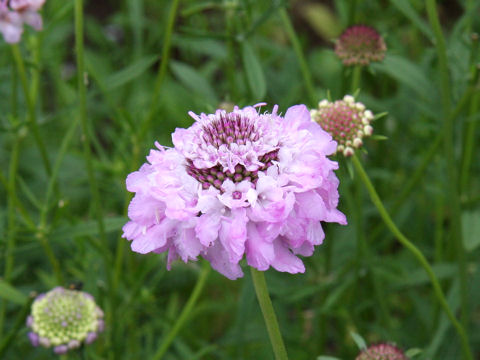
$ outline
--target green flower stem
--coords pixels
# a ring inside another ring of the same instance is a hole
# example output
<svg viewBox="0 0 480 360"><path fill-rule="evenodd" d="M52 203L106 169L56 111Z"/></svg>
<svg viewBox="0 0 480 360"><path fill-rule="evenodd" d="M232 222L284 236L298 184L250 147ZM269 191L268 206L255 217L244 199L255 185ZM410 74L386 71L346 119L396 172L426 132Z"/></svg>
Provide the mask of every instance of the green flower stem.
<svg viewBox="0 0 480 360"><path fill-rule="evenodd" d="M318 98L314 88L313 80L304 55L298 38L285 8L282 8L278 11L280 12L280 16L290 41L293 47L298 60L301 72L304 79L305 84L307 92L311 105L318 104Z"/></svg>
<svg viewBox="0 0 480 360"><path fill-rule="evenodd" d="M454 128L453 124L454 118L450 116L451 108L451 94L449 76L449 72L445 41L438 16L436 4L436 0L426 0L426 7L429 20L435 36L435 43L439 64L439 73L441 88L444 123L443 131L444 133L444 147L447 166L447 180L448 187L447 191L449 203L452 211L451 226L451 230L452 238L456 245L456 254L459 267L461 308L461 321L464 328L467 327L468 318L467 275L466 257L463 242L461 216L461 209L457 181L457 173L454 146Z"/></svg>
<svg viewBox="0 0 480 360"><path fill-rule="evenodd" d="M269 294L263 270L259 271L252 267L250 267L255 290L267 328L270 340L272 345L276 360L288 360L288 356L281 334L276 316L273 307Z"/></svg>
<svg viewBox="0 0 480 360"><path fill-rule="evenodd" d="M357 11L356 12L357 4L357 0L351 0L349 1L348 18L348 26L351 26L355 24L356 20L357 15L356 17Z"/></svg>
<svg viewBox="0 0 480 360"><path fill-rule="evenodd" d="M352 76L352 80L351 91L352 95L359 89L360 85L361 78L362 66L360 65L355 65L353 68Z"/></svg>
<svg viewBox="0 0 480 360"><path fill-rule="evenodd" d="M171 42L172 35L179 2L179 0L172 0L172 2L166 24L165 34L163 44L161 59L155 83L149 112L140 130L139 137L139 141L141 144L145 136L155 115L158 104L161 89L167 70L170 58Z"/></svg>
<svg viewBox="0 0 480 360"><path fill-rule="evenodd" d="M469 184L470 170L475 142L475 133L478 119L473 118L477 115L480 98L480 93L478 92L478 85L477 85L479 73L476 61L478 55L479 41L478 34L476 38L472 37L472 42L470 58L471 76L469 89L471 88L477 91L473 95L470 103L469 114L464 136L464 144L463 148L460 175L460 188L461 194L465 194L466 191Z"/></svg>
<svg viewBox="0 0 480 360"><path fill-rule="evenodd" d="M357 172L367 189L372 201L378 210L382 218L386 225L392 233L406 249L412 253L426 272L434 289L434 292L440 304L456 330L460 338L465 359L473 360L466 333L463 327L453 314L447 302L438 280L433 271L428 261L417 247L401 233L386 210L374 187L357 156L354 154L352 157L352 161Z"/></svg>
<svg viewBox="0 0 480 360"><path fill-rule="evenodd" d="M235 42L235 29L236 25L235 8L233 7L229 7L225 9L225 17L227 37L226 43L227 47L227 53L228 55L225 62L225 70L227 77L229 87L230 95L234 102L238 96L238 92L235 80L236 55Z"/></svg>
<svg viewBox="0 0 480 360"><path fill-rule="evenodd" d="M463 195L468 188L470 176L470 172L475 146L475 135L478 118L476 119L473 117L478 116L479 105L480 101L480 93L476 93L472 98L470 105L469 114L466 132L463 155L462 159L460 181L460 188Z"/></svg>
<svg viewBox="0 0 480 360"><path fill-rule="evenodd" d="M205 260L202 265L202 269L195 286L186 304L176 322L167 335L163 337L162 343L153 357L153 360L160 360L164 355L180 330L182 329L186 322L189 318L192 312L203 289L211 269L210 264Z"/></svg>
<svg viewBox="0 0 480 360"><path fill-rule="evenodd" d="M17 68L18 76L19 74L24 95L28 110L28 124L33 135L41 156L47 175L51 175L51 166L48 157L47 152L39 131L36 115L35 106L29 89L25 66L20 50L17 44L11 45L12 52Z"/></svg>
<svg viewBox="0 0 480 360"><path fill-rule="evenodd" d="M7 233L5 257L5 266L3 276L4 280L8 282L10 281L14 263L14 251L16 244L16 236L17 228L15 208L16 176L18 168L19 152L21 140L20 136L17 133L10 156L10 160L7 193L7 229L8 229ZM1 300L0 307L0 340L2 337L5 314L5 300Z"/></svg>
<svg viewBox="0 0 480 360"><path fill-rule="evenodd" d="M105 245L106 241L105 227L104 223L103 214L98 187L94 172L90 146L90 139L87 120L86 95L84 55L83 11L83 0L75 0L75 38L76 50L77 72L77 79L80 121L82 128L82 138L83 148L91 194L93 198L93 202L101 243Z"/></svg>

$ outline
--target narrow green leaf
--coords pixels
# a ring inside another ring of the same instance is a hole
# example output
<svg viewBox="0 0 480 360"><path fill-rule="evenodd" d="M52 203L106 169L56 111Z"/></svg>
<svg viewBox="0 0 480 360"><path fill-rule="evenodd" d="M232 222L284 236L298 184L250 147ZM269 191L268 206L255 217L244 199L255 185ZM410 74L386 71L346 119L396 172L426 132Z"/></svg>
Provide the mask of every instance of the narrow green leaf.
<svg viewBox="0 0 480 360"><path fill-rule="evenodd" d="M19 305L23 305L27 302L28 298L29 297L25 295L19 291L14 287L5 281L4 280L0 280L0 297L8 301L10 301Z"/></svg>
<svg viewBox="0 0 480 360"><path fill-rule="evenodd" d="M105 82L106 86L106 90L112 90L122 86L142 75L146 71L157 61L158 57L157 55L153 55L144 57L121 70L111 75L107 78Z"/></svg>
<svg viewBox="0 0 480 360"><path fill-rule="evenodd" d="M54 241L63 240L74 237L81 236L94 236L98 235L97 220L89 220L76 225L64 226L55 230L50 236L50 239ZM114 217L105 219L105 231L108 232L116 231L120 230L127 221L126 217Z"/></svg>
<svg viewBox="0 0 480 360"><path fill-rule="evenodd" d="M422 353L423 351L422 349L418 348L411 348L406 351L405 354L408 358L412 358Z"/></svg>
<svg viewBox="0 0 480 360"><path fill-rule="evenodd" d="M318 360L342 360L336 357L326 356L321 355L323 356L319 356L315 359Z"/></svg>
<svg viewBox="0 0 480 360"><path fill-rule="evenodd" d="M382 113L375 114L374 118L373 120L375 121L379 119L388 115L388 112L380 112Z"/></svg>
<svg viewBox="0 0 480 360"><path fill-rule="evenodd" d="M478 209L477 211L465 212L462 215L462 222L464 247L468 252L475 250L480 244L480 212Z"/></svg>
<svg viewBox="0 0 480 360"><path fill-rule="evenodd" d="M256 101L260 101L263 100L266 94L266 83L264 74L260 63L257 57L252 48L247 41L244 41L242 45L242 56L244 67L246 73L248 84L252 94Z"/></svg>
<svg viewBox="0 0 480 360"><path fill-rule="evenodd" d="M381 73L387 74L401 83L410 88L420 95L423 99L426 96L430 98L437 91L427 76L424 70L409 60L401 56L391 55L387 55L383 61L383 62L370 64L374 69Z"/></svg>
<svg viewBox="0 0 480 360"><path fill-rule="evenodd" d="M419 16L417 12L412 6L410 2L406 0L390 0L391 3L406 17L427 37L430 39L433 39L433 34L430 28L423 19Z"/></svg>
<svg viewBox="0 0 480 360"><path fill-rule="evenodd" d="M362 350L366 349L367 347L366 343L362 336L357 333L353 332L350 332L350 334L352 338L356 344L359 349Z"/></svg>
<svg viewBox="0 0 480 360"><path fill-rule="evenodd" d="M383 135L379 135L379 134L377 135L372 135L371 138L372 140L381 141L388 140L388 137Z"/></svg>
<svg viewBox="0 0 480 360"><path fill-rule="evenodd" d="M217 97L208 80L200 73L192 67L184 63L173 61L171 61L170 66L173 73L184 86L194 92L201 95L208 101L212 104L218 103Z"/></svg>

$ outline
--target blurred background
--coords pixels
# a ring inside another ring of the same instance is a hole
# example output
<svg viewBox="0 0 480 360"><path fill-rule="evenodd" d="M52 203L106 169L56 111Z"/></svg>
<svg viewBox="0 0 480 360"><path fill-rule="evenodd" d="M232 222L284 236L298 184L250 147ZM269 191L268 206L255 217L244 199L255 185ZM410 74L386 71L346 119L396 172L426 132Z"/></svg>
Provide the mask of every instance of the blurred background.
<svg viewBox="0 0 480 360"><path fill-rule="evenodd" d="M386 141L365 140L364 164L380 196L402 230L430 260L455 313L460 311L457 240L450 233L452 210L445 191L448 185L443 147L437 139L443 127L437 56L423 0L361 1L292 1L214 0L210 1L124 0L85 1L85 81L87 85L87 116L94 175L98 185L106 233L102 237L97 226L98 214L90 191L79 117L74 29L74 1L47 0L42 12L44 31L26 30L19 46L25 63L40 133L52 164L59 163L54 182L46 172L27 122L27 105L22 92L19 75L8 44L0 40L0 242L0 275L11 253L14 266L9 278L0 281L2 336L13 333L31 291L41 292L79 280L106 313L106 332L82 354L87 359L152 359L161 340L176 320L194 286L201 264L176 262L168 273L163 255L132 253L121 233L130 196L125 189L125 176L139 168L155 141L171 147L171 133L177 127L188 127L193 123L187 112L214 112L218 107L245 106L266 101L268 111L277 103L284 114L288 106L303 103L312 108L329 95L335 101L350 92L352 69L344 67L333 51L335 39L352 23L372 26L384 37L388 50L384 61L363 68L358 99L375 113L389 112L374 124L374 133L389 137ZM351 179L346 161L340 159L340 208L347 216L350 225L325 224L326 240L305 263L307 271L300 276L267 271L269 288L291 360L315 359L321 355L353 360L359 350L350 332L359 333L368 343L393 342L403 349L421 348L415 359L461 359L461 347L455 332L437 304L425 272L384 227L366 192ZM480 359L480 245L480 173L478 131L474 126L473 158L465 170L466 135L478 120L477 50L480 21L480 1L438 1L439 16L446 39L453 109L459 104L454 123L455 158L458 168L464 255L468 278L468 332L475 355ZM190 320L171 345L165 359L274 359L249 275L233 282L213 271ZM30 347L25 326L19 328L3 359L53 359L51 350ZM49 245L58 263L56 272L48 256ZM409 191L404 191L418 168L421 172ZM356 238L364 236L367 248L359 249ZM7 239L15 239L14 249L7 254Z"/></svg>

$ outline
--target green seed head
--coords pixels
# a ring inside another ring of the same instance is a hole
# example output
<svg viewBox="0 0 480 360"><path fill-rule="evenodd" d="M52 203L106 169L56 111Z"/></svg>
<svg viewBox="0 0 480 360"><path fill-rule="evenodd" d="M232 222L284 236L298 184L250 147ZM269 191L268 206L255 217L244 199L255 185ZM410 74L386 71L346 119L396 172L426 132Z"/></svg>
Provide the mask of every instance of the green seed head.
<svg viewBox="0 0 480 360"><path fill-rule="evenodd" d="M65 352L69 349L80 346L82 342L88 343L94 340L97 333L103 330L103 313L96 304L93 298L90 294L81 291L73 290L68 290L61 287L57 287L45 294L39 295L32 305L31 315L27 321L27 325L31 328L32 332L29 336L35 346L35 342L47 347L54 346L56 352Z"/></svg>

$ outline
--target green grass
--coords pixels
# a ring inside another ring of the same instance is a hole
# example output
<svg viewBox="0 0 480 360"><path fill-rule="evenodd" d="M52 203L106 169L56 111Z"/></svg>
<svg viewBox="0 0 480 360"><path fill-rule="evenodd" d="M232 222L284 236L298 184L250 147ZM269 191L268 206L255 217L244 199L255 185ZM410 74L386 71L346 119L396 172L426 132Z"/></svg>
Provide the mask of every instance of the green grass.
<svg viewBox="0 0 480 360"><path fill-rule="evenodd" d="M80 1L47 0L43 12L44 30L37 33L28 28L16 48L0 40L0 359L51 359L51 350L30 347L23 322L29 306L29 294L80 280L105 312L107 329L82 355L87 359L154 359L184 308L202 272L202 263L174 263L171 272L165 269L165 255L133 253L121 233L131 195L125 189L125 176L139 168L155 141L171 147L170 133L177 127L188 127L193 122L186 112L213 112L223 101L245 106L264 101L285 113L288 107L302 102L311 107L330 93L334 101L350 91L354 69L344 68L333 52L333 41L351 21L377 27L389 47L384 61L361 69L359 100L375 113L389 112L374 123L374 133L387 136L387 141L367 140L359 157L375 189L397 227L424 254L440 283L450 308L467 333L474 360L480 357L480 204L479 119L478 42L469 35L480 28L478 1L440 2L436 4L440 21L436 23L435 2L414 0L358 1L339 0L320 7L325 2L232 0L226 1L84 0L85 12ZM463 359L460 338L436 298L427 274L416 260L389 231L361 183L350 162L340 159L340 209L347 215L349 226L325 225L325 241L305 263L307 271L302 276L268 271L265 275L289 358L304 360L324 355L353 360L358 352L358 333L368 343L393 342L403 349L421 348L422 352L413 359ZM243 279L231 281L212 270L190 314L166 351L163 359L274 359L273 354L249 270ZM78 43L83 33L84 48Z"/></svg>

